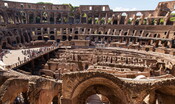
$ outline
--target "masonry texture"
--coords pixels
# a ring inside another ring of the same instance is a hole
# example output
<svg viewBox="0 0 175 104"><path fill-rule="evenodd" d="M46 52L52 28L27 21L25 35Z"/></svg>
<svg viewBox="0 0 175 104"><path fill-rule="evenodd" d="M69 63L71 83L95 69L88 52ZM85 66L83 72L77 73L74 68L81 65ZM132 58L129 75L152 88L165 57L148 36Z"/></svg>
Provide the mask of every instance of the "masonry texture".
<svg viewBox="0 0 175 104"><path fill-rule="evenodd" d="M14 2L1 0L0 3L0 58L0 104L175 104L175 18L175 1L159 2L155 10L125 11L112 11L108 5L82 5L75 7L70 4L63 4L57 5L36 3L38 4Z"/></svg>

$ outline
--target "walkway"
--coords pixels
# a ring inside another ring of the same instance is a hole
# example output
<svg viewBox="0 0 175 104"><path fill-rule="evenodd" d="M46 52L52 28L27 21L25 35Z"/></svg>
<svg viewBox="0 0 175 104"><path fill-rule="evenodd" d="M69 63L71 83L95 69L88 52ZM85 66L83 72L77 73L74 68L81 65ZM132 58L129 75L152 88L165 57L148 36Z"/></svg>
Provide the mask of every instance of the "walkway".
<svg viewBox="0 0 175 104"><path fill-rule="evenodd" d="M6 54L3 58L3 63L1 60L1 66L0 64L1 68L5 69L3 70L10 69L17 67L26 63L36 58L48 53L57 49L59 48L57 47L52 46L50 47L46 47L42 48L44 47L38 48L32 48L26 49L14 50L10 50L10 53ZM29 57L29 54L25 55L21 52L26 50L38 51L37 52L37 53L31 57Z"/></svg>

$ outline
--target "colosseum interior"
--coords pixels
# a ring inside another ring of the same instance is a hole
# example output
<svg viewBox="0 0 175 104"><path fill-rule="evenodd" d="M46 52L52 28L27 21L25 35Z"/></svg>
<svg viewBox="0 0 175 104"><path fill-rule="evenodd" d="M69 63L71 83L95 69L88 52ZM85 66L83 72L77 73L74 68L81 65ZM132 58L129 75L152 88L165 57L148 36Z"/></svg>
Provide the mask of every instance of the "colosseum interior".
<svg viewBox="0 0 175 104"><path fill-rule="evenodd" d="M69 4L63 4L57 5L53 4L25 3L0 0L0 5L0 78L0 104L175 104L175 18L175 1L159 2L155 10L127 11L114 11L107 5L82 5L75 7Z"/></svg>

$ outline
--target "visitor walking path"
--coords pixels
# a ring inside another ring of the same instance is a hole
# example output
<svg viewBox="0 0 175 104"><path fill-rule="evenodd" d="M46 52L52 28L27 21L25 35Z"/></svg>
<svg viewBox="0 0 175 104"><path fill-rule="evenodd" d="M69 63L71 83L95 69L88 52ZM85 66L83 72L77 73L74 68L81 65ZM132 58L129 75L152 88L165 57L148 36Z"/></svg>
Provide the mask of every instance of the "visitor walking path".
<svg viewBox="0 0 175 104"><path fill-rule="evenodd" d="M49 47L35 48L24 49L16 50L9 50L9 52L3 56L2 61L0 61L0 68L5 70L6 69L11 69L17 67L26 63L34 59L50 52L58 48L59 47L53 46Z"/></svg>

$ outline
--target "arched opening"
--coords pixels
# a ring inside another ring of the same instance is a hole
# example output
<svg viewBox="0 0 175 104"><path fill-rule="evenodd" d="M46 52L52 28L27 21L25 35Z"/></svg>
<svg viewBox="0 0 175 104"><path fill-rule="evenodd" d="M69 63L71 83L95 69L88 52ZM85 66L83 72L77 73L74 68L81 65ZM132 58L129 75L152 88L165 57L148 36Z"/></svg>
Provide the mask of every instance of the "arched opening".
<svg viewBox="0 0 175 104"><path fill-rule="evenodd" d="M108 22L107 20L108 24L111 24L112 20L112 18L108 18Z"/></svg>
<svg viewBox="0 0 175 104"><path fill-rule="evenodd" d="M122 13L121 16L120 24L124 24L125 22L125 21L127 14L126 13Z"/></svg>
<svg viewBox="0 0 175 104"><path fill-rule="evenodd" d="M170 15L169 23L167 24L172 25L174 23L175 19L175 11L172 11Z"/></svg>
<svg viewBox="0 0 175 104"><path fill-rule="evenodd" d="M148 24L147 23L147 18L144 18L143 22L141 23L144 25Z"/></svg>
<svg viewBox="0 0 175 104"><path fill-rule="evenodd" d="M53 36L50 36L50 40L55 40L55 36L51 35Z"/></svg>
<svg viewBox="0 0 175 104"><path fill-rule="evenodd" d="M20 14L22 23L26 23L26 13L24 11L20 11Z"/></svg>
<svg viewBox="0 0 175 104"><path fill-rule="evenodd" d="M39 23L37 24L41 23L41 19L40 15L37 15L36 18L36 23Z"/></svg>
<svg viewBox="0 0 175 104"><path fill-rule="evenodd" d="M2 49L7 49L6 43L5 41L2 45Z"/></svg>
<svg viewBox="0 0 175 104"><path fill-rule="evenodd" d="M127 32L125 32L124 35L127 35Z"/></svg>
<svg viewBox="0 0 175 104"><path fill-rule="evenodd" d="M29 14L29 23L33 23L34 21L34 14ZM36 21L35 20L35 22L36 22Z"/></svg>
<svg viewBox="0 0 175 104"><path fill-rule="evenodd" d="M97 16L95 19L95 24L98 24L99 22L99 18Z"/></svg>
<svg viewBox="0 0 175 104"><path fill-rule="evenodd" d="M74 37L75 40L78 40L78 36L76 34Z"/></svg>
<svg viewBox="0 0 175 104"><path fill-rule="evenodd" d="M136 15L137 16L141 16L144 15L140 12L137 12Z"/></svg>
<svg viewBox="0 0 175 104"><path fill-rule="evenodd" d="M70 42L72 40L72 36L69 36L68 39Z"/></svg>
<svg viewBox="0 0 175 104"><path fill-rule="evenodd" d="M42 36L38 36L38 40L42 40Z"/></svg>
<svg viewBox="0 0 175 104"><path fill-rule="evenodd" d="M128 20L128 24L131 24L133 20L133 18L129 18Z"/></svg>
<svg viewBox="0 0 175 104"><path fill-rule="evenodd" d="M66 41L67 39L67 38L64 34L62 37L62 41Z"/></svg>
<svg viewBox="0 0 175 104"><path fill-rule="evenodd" d="M122 16L127 16L127 14L125 12L120 15Z"/></svg>
<svg viewBox="0 0 175 104"><path fill-rule="evenodd" d="M137 18L135 22L135 25L139 25L140 19L141 18Z"/></svg>
<svg viewBox="0 0 175 104"><path fill-rule="evenodd" d="M44 36L44 38L43 38L46 43L49 39L49 37L48 36Z"/></svg>
<svg viewBox="0 0 175 104"><path fill-rule="evenodd" d="M60 39L55 40L58 42L56 43L60 43Z"/></svg>
<svg viewBox="0 0 175 104"><path fill-rule="evenodd" d="M10 44L11 44L11 39L9 38L7 38L7 43Z"/></svg>
<svg viewBox="0 0 175 104"><path fill-rule="evenodd" d="M17 44L16 40L15 42L14 40L12 43L12 46L16 46Z"/></svg>
<svg viewBox="0 0 175 104"><path fill-rule="evenodd" d="M113 23L114 25L118 23L117 19L114 19Z"/></svg>
<svg viewBox="0 0 175 104"><path fill-rule="evenodd" d="M25 32L24 37L26 42L30 42L29 41L27 34Z"/></svg>
<svg viewBox="0 0 175 104"><path fill-rule="evenodd" d="M22 35L20 35L21 39L21 43L24 43L24 40Z"/></svg>
<svg viewBox="0 0 175 104"><path fill-rule="evenodd" d="M76 15L75 15L74 19L75 17L75 23L78 24L80 23L80 14Z"/></svg>
<svg viewBox="0 0 175 104"><path fill-rule="evenodd" d="M59 103L58 96L55 96L52 101L51 104L59 104L58 101Z"/></svg>
<svg viewBox="0 0 175 104"><path fill-rule="evenodd" d="M16 37L16 42L19 43L20 43L19 38L20 37Z"/></svg>
<svg viewBox="0 0 175 104"><path fill-rule="evenodd" d="M105 24L105 18L104 17L100 20L100 24Z"/></svg>
<svg viewBox="0 0 175 104"><path fill-rule="evenodd" d="M87 36L86 35L85 40L90 40L90 38L91 37Z"/></svg>
<svg viewBox="0 0 175 104"><path fill-rule="evenodd" d="M48 21L47 22L48 16L47 12L43 12L42 15L42 23L47 23Z"/></svg>
<svg viewBox="0 0 175 104"><path fill-rule="evenodd" d="M62 18L61 19L61 14L58 14L56 20L56 24L61 24Z"/></svg>
<svg viewBox="0 0 175 104"><path fill-rule="evenodd" d="M13 104L30 104L27 98L27 97L26 93L19 93L18 95L14 100Z"/></svg>
<svg viewBox="0 0 175 104"><path fill-rule="evenodd" d="M75 31L75 34L78 34L78 31Z"/></svg>
<svg viewBox="0 0 175 104"><path fill-rule="evenodd" d="M54 18L52 17L50 17L50 24L54 24Z"/></svg>
<svg viewBox="0 0 175 104"><path fill-rule="evenodd" d="M89 17L88 20L88 24L92 24L92 17Z"/></svg>
<svg viewBox="0 0 175 104"><path fill-rule="evenodd" d="M87 63L85 66L85 70L87 70L89 66L88 65Z"/></svg>
<svg viewBox="0 0 175 104"><path fill-rule="evenodd" d="M87 18L88 18L86 13L83 13L82 18L82 23L85 23L83 24L87 23Z"/></svg>
<svg viewBox="0 0 175 104"><path fill-rule="evenodd" d="M157 34L154 34L154 38L158 37L157 36Z"/></svg>

